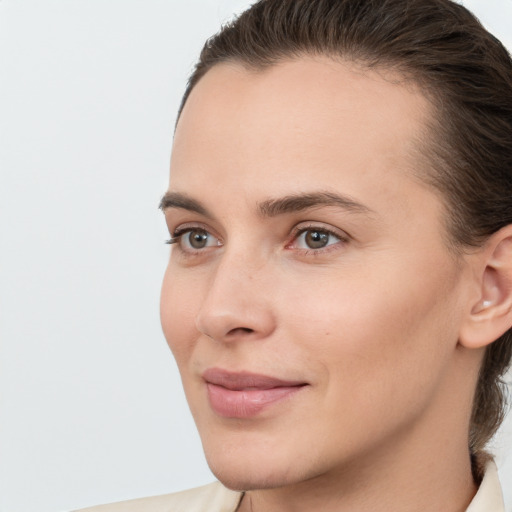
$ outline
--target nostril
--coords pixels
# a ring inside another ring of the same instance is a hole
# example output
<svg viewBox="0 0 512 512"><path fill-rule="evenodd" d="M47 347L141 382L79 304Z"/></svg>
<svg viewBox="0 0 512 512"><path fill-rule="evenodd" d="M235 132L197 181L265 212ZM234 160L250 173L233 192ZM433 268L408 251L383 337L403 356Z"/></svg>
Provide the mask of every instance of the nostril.
<svg viewBox="0 0 512 512"><path fill-rule="evenodd" d="M245 334L249 334L254 332L254 330L250 328L240 327L239 328L235 328L230 330L227 335Z"/></svg>

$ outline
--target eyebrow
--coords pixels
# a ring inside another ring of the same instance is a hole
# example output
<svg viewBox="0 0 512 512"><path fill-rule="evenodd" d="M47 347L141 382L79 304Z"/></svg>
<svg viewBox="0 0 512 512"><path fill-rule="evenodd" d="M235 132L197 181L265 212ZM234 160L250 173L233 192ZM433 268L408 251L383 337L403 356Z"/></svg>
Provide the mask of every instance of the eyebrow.
<svg viewBox="0 0 512 512"><path fill-rule="evenodd" d="M284 214L298 212L314 208L326 206L331 206L341 208L350 212L368 214L374 213L371 209L348 196L337 194L330 192L315 192L313 193L295 194L273 199L265 200L257 205L258 212L265 217L273 217ZM159 208L163 210L174 208L182 209L200 214L207 217L213 218L213 216L200 202L182 193L176 192L167 192L161 200Z"/></svg>
<svg viewBox="0 0 512 512"><path fill-rule="evenodd" d="M213 217L204 206L198 201L184 194L176 192L166 192L160 201L159 208L163 211L170 208L176 208L194 212L207 217Z"/></svg>
<svg viewBox="0 0 512 512"><path fill-rule="evenodd" d="M318 207L327 206L340 207L350 212L370 214L372 210L366 206L358 202L351 197L330 192L317 192L310 193L291 195L280 198L266 200L259 204L260 213L264 216L268 217L272 217L283 214L297 212Z"/></svg>

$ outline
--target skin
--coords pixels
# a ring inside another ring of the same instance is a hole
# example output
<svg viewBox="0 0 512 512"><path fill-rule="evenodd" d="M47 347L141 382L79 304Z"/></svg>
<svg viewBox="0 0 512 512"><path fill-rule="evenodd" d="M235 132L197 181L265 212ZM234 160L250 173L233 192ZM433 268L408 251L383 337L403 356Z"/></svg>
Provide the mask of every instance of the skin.
<svg viewBox="0 0 512 512"><path fill-rule="evenodd" d="M346 63L306 57L256 72L234 64L217 65L196 85L179 120L173 148L169 192L182 194L199 202L204 211L193 211L185 204L164 208L171 237L177 229L206 230L208 245L198 250L190 246L188 234L176 238L162 288L161 313L163 329L182 376L185 391L212 471L229 488L247 490L239 510L406 511L464 511L475 494L467 446L467 434L473 393L483 350L477 342L468 348L459 339L480 294L478 279L484 267L476 255L455 256L446 245L443 200L417 177L421 166L414 148L432 111L428 102L416 88L398 83L390 73L367 71ZM250 419L221 418L210 406L202 373L210 367L257 373L308 383L301 391ZM261 204L278 198L318 193L341 194L361 206L325 205L277 213L261 212ZM330 231L324 248L307 247L306 233Z"/></svg>

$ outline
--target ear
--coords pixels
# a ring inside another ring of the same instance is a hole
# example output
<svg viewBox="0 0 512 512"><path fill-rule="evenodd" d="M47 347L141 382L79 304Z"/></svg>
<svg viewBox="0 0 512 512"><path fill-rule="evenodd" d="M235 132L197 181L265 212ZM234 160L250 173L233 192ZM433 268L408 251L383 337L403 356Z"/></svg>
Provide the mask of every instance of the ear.
<svg viewBox="0 0 512 512"><path fill-rule="evenodd" d="M478 265L478 291L477 298L472 299L469 313L462 326L459 336L459 343L467 348L482 348L492 343L512 327L512 225L508 225L492 235L477 256Z"/></svg>

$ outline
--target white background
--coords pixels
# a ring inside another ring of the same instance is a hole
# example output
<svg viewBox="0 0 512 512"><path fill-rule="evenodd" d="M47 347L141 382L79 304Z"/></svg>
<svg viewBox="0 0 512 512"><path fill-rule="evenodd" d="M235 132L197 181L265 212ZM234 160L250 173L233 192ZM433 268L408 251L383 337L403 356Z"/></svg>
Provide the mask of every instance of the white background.
<svg viewBox="0 0 512 512"><path fill-rule="evenodd" d="M167 492L205 483L212 480L182 393L176 369L160 330L158 311L159 288L168 253L165 226L156 206L165 188L175 114L189 71L206 37L212 34L232 13L250 4L244 0L0 0L0 512L56 512L98 503ZM475 0L466 2L507 45L512 48L512 0ZM509 508L512 504L512 422L509 418L496 445Z"/></svg>

